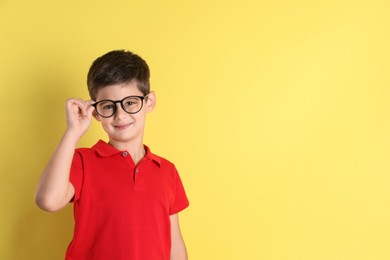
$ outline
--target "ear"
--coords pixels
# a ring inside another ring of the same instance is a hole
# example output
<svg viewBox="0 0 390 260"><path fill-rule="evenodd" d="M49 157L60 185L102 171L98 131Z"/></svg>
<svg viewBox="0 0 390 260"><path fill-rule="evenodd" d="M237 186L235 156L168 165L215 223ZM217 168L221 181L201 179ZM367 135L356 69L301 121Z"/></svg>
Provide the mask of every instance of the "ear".
<svg viewBox="0 0 390 260"><path fill-rule="evenodd" d="M153 91L148 94L145 104L147 113L148 112L152 112L155 106L156 106L157 98L156 100L156 95L154 91Z"/></svg>
<svg viewBox="0 0 390 260"><path fill-rule="evenodd" d="M97 113L95 109L92 113L93 117L98 121L101 121L100 117Z"/></svg>

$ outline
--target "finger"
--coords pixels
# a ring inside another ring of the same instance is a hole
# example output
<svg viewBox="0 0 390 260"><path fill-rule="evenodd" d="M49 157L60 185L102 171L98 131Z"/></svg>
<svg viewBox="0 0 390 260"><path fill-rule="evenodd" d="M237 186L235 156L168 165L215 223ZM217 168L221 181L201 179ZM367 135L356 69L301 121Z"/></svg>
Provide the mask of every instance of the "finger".
<svg viewBox="0 0 390 260"><path fill-rule="evenodd" d="M96 102L92 100L88 100L84 102L86 103L86 104L90 106L94 104L95 102L96 104Z"/></svg>
<svg viewBox="0 0 390 260"><path fill-rule="evenodd" d="M75 98L69 98L70 99L67 99L66 103L68 108L69 107L70 107L74 105L77 101Z"/></svg>
<svg viewBox="0 0 390 260"><path fill-rule="evenodd" d="M88 107L87 108L87 113L88 115L92 115L94 110L95 110L95 107L91 106L90 106Z"/></svg>
<svg viewBox="0 0 390 260"><path fill-rule="evenodd" d="M91 106L96 102L92 100L89 100L84 102L86 106L86 114L89 115L87 116L92 115L93 111L94 111L95 107Z"/></svg>
<svg viewBox="0 0 390 260"><path fill-rule="evenodd" d="M78 101L76 100L78 99L71 98L69 100L68 98L66 105L67 105L67 109L70 113L71 110L72 112L76 110L79 110L80 105Z"/></svg>
<svg viewBox="0 0 390 260"><path fill-rule="evenodd" d="M83 99L80 98L76 100L77 106L78 104L79 111L82 116L86 116L87 114L87 109L88 105L87 104Z"/></svg>
<svg viewBox="0 0 390 260"><path fill-rule="evenodd" d="M79 115L80 116L84 117L92 114L94 107L91 106L94 102L90 100L86 101L80 98L79 99L71 98L67 100L67 105L68 109L73 111Z"/></svg>

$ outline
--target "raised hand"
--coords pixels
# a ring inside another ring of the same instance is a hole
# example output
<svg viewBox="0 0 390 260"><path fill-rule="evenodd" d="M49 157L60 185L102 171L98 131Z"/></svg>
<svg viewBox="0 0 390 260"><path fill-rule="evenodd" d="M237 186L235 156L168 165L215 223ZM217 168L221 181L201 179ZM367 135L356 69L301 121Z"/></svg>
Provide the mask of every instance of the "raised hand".
<svg viewBox="0 0 390 260"><path fill-rule="evenodd" d="M85 101L81 99L76 99L72 98L67 100L66 105L66 113L67 127L67 131L70 131L80 137L87 131L91 123L92 118L92 114L95 108L91 105L95 102L90 100L89 101Z"/></svg>

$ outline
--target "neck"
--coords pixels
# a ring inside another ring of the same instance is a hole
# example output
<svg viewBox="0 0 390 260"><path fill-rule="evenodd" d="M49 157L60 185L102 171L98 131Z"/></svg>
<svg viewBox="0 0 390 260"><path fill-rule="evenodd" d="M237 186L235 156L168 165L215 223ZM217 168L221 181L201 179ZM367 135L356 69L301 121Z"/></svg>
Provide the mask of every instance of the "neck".
<svg viewBox="0 0 390 260"><path fill-rule="evenodd" d="M116 142L110 139L109 144L114 147L118 150L123 151L128 151L131 156L136 166L139 163L145 155L146 153L144 146L142 142L143 141L137 142L132 142L126 143L120 142Z"/></svg>

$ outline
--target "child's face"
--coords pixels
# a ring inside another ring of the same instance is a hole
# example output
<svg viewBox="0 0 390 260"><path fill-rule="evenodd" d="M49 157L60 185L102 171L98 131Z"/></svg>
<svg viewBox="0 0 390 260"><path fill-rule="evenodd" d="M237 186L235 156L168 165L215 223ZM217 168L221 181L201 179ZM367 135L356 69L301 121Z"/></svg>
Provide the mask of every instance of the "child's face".
<svg viewBox="0 0 390 260"><path fill-rule="evenodd" d="M148 98L143 100L143 106L136 114L130 114L124 111L120 103L116 103L116 111L113 116L107 118L100 116L95 110L94 115L97 120L101 122L103 128L108 135L111 144L121 146L127 143L142 142L145 123L146 113L152 111L154 104L154 92L148 94ZM96 97L97 102L104 100L120 101L129 96L144 96L138 89L135 82L130 83L124 83L105 87L99 90Z"/></svg>

